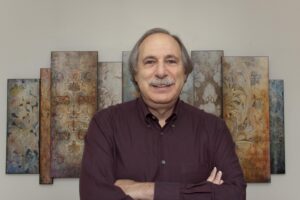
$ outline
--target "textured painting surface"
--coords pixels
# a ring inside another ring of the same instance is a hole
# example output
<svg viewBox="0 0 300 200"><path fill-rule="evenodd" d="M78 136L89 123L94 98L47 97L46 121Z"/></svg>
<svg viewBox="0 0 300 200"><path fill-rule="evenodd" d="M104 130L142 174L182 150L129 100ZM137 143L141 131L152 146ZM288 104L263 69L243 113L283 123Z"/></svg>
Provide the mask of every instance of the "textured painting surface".
<svg viewBox="0 0 300 200"><path fill-rule="evenodd" d="M120 62L101 62L99 63L98 64L98 110L100 110L109 106L117 104L122 102L122 63Z"/></svg>
<svg viewBox="0 0 300 200"><path fill-rule="evenodd" d="M129 66L128 62L130 54L130 51L123 51L122 54L122 101L125 102L132 100L139 96L139 93L136 88L134 84L131 80L131 75L129 70Z"/></svg>
<svg viewBox="0 0 300 200"><path fill-rule="evenodd" d="M215 115L221 117L222 113L222 82L221 78L222 74L221 63L223 52L224 51L218 50L214 51L191 51L191 58L193 63L194 69L194 106L195 106L207 112Z"/></svg>
<svg viewBox="0 0 300 200"><path fill-rule="evenodd" d="M50 99L51 93L50 95L51 73L50 68L41 68L40 71L40 132L39 130L40 138L39 146L40 148L40 163L39 167L40 175L40 184L51 184L53 183L53 179L51 177L50 154L51 151L50 146L51 142L50 121L51 120L50 115L50 106L51 104Z"/></svg>
<svg viewBox="0 0 300 200"><path fill-rule="evenodd" d="M38 145L39 139L39 79L9 79L7 91L8 92L7 111L7 146L6 169L6 173L11 174L34 174L39 173L39 149Z"/></svg>
<svg viewBox="0 0 300 200"><path fill-rule="evenodd" d="M236 148L245 177L247 182L270 182L270 153L269 148L270 144L269 131L269 107L268 84L268 57L223 57L223 111L224 118L230 130L236 144Z"/></svg>
<svg viewBox="0 0 300 200"><path fill-rule="evenodd" d="M92 117L97 109L97 65L98 57L97 52L52 52L51 57L51 66L52 70L51 79L51 138L51 175L54 177L78 177L79 175L84 142L83 140L90 121Z"/></svg>
<svg viewBox="0 0 300 200"><path fill-rule="evenodd" d="M270 128L271 146L270 144L271 152L271 174L281 174L285 173L285 154L284 131L284 84L283 80L270 80L269 85L270 110Z"/></svg>

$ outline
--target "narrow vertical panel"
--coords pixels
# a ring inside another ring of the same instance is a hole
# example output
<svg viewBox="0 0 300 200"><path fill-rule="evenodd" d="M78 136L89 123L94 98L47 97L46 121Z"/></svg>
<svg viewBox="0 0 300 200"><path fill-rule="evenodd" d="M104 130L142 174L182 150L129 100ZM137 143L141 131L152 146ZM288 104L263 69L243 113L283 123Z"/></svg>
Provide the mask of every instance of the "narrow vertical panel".
<svg viewBox="0 0 300 200"><path fill-rule="evenodd" d="M51 57L51 130L51 173L52 177L79 177L80 171L80 166L82 157L84 142L84 138L90 121L97 109L97 68L98 56L97 52L77 52L52 52Z"/></svg>
<svg viewBox="0 0 300 200"><path fill-rule="evenodd" d="M39 168L40 174L39 178L40 184L53 184L53 180L51 176L50 155L51 150L50 146L51 142L50 121L51 120L50 115L50 107L51 103L50 99L51 95L50 88L51 90L51 72L50 68L41 68L40 71L40 128L39 135L40 139L39 143L40 153L40 157Z"/></svg>
<svg viewBox="0 0 300 200"><path fill-rule="evenodd" d="M123 51L122 54L122 101L125 102L132 100L138 97L139 97L139 93L131 79L132 79L129 68L129 62L130 51Z"/></svg>
<svg viewBox="0 0 300 200"><path fill-rule="evenodd" d="M122 63L120 62L99 62L98 65L98 110L100 110L112 105L114 105L122 102Z"/></svg>
<svg viewBox="0 0 300 200"><path fill-rule="evenodd" d="M39 79L9 79L7 87L8 96L7 101L7 146L6 169L6 174L35 174L39 173L39 150L38 146L39 138Z"/></svg>
<svg viewBox="0 0 300 200"><path fill-rule="evenodd" d="M211 113L219 117L222 117L222 71L221 67L222 61L222 57L224 53L222 50L216 50L212 51L191 51L191 58L193 63L194 69L194 106L195 106L209 113Z"/></svg>
<svg viewBox="0 0 300 200"><path fill-rule="evenodd" d="M270 109L270 131L271 143L270 147L271 149L270 153L271 159L271 174L285 174L285 157L284 122L284 84L283 80L269 80L269 87Z"/></svg>
<svg viewBox="0 0 300 200"><path fill-rule="evenodd" d="M268 57L223 57L223 111L223 115L235 142L238 156L247 182L270 182L270 156L269 117L268 72Z"/></svg>

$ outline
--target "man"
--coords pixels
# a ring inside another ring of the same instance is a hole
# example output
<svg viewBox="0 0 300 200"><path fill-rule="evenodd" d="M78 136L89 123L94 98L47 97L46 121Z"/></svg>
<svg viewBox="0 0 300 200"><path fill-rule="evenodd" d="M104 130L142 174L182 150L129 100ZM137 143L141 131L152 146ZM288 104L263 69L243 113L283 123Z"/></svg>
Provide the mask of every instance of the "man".
<svg viewBox="0 0 300 200"><path fill-rule="evenodd" d="M135 199L146 200L150 199L159 200L209 200L213 199L220 200L244 200L246 186L238 159L235 153L235 147L224 121L210 114L206 113L179 100L179 96L183 86L189 74L192 70L192 65L185 47L177 36L172 35L164 29L152 29L144 34L132 50L129 62L133 80L140 92L141 98L105 109L97 113L92 120L85 140L85 144L80 181L80 194L81 200L130 200Z"/></svg>

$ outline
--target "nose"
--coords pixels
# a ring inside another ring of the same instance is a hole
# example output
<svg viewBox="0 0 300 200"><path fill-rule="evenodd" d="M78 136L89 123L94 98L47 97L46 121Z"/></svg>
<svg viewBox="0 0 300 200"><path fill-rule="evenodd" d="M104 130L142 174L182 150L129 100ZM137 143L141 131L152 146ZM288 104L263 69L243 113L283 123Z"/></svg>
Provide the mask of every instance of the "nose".
<svg viewBox="0 0 300 200"><path fill-rule="evenodd" d="M167 75L167 70L164 62L159 62L157 66L155 75L156 77L161 79L166 77Z"/></svg>

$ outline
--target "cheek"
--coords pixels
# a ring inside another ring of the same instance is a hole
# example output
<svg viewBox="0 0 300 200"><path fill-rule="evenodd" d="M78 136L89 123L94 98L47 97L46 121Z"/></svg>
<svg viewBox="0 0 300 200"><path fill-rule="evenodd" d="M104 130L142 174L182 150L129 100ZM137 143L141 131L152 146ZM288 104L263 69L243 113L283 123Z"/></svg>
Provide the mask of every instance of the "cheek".
<svg viewBox="0 0 300 200"><path fill-rule="evenodd" d="M137 84L140 89L143 88L147 87L148 86L148 82L146 78L139 75L138 77L135 77L135 80Z"/></svg>
<svg viewBox="0 0 300 200"><path fill-rule="evenodd" d="M186 81L187 77L185 74L180 73L178 74L177 75L177 81L179 81L183 83Z"/></svg>
<svg viewBox="0 0 300 200"><path fill-rule="evenodd" d="M135 76L135 80L141 84L141 83L148 82L153 77L152 73L148 72L141 72Z"/></svg>

